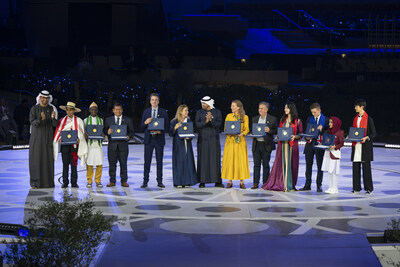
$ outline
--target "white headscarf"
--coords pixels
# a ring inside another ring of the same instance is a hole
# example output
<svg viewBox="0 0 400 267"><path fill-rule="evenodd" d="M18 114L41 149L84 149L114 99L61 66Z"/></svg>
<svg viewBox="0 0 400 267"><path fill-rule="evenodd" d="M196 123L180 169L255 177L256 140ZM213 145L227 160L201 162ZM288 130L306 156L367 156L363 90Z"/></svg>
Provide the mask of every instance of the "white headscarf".
<svg viewBox="0 0 400 267"><path fill-rule="evenodd" d="M214 100L209 96L205 96L199 101L202 103L204 103L210 106L211 109L214 109Z"/></svg>
<svg viewBox="0 0 400 267"><path fill-rule="evenodd" d="M49 104L53 109L53 110L55 113L55 119L58 119L58 112L56 107L52 104L51 103L53 99L52 95L50 95L50 93L46 90L42 90L39 94L36 99L37 100L36 104L40 104L40 96L45 97L49 97Z"/></svg>

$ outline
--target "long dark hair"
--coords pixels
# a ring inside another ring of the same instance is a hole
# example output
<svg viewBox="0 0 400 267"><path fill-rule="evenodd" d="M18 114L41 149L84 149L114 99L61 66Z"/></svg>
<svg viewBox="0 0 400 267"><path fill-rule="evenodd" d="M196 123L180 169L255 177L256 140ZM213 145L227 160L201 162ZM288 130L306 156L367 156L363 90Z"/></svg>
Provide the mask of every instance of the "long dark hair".
<svg viewBox="0 0 400 267"><path fill-rule="evenodd" d="M298 118L298 114L296 106L293 102L287 102L286 104L290 111L291 121L293 121ZM286 119L287 117L288 116L284 113L282 117L281 116L281 120L282 124Z"/></svg>

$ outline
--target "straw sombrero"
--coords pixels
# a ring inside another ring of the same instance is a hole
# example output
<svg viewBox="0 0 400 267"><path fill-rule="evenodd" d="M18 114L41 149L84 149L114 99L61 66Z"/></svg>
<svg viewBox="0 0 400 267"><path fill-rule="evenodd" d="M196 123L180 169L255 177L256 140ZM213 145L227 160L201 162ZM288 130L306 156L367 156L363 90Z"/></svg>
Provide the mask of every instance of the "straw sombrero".
<svg viewBox="0 0 400 267"><path fill-rule="evenodd" d="M61 109L66 111L66 108L71 108L75 110L74 112L76 113L81 111L81 109L77 108L75 104L76 103L71 102L67 102L67 105L65 106L60 106L60 110Z"/></svg>

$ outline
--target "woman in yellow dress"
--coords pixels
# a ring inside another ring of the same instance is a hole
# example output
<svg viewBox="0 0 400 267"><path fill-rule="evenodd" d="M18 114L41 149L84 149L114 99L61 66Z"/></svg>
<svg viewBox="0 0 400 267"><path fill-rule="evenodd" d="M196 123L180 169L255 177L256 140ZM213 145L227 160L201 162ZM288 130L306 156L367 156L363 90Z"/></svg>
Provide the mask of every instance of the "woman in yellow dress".
<svg viewBox="0 0 400 267"><path fill-rule="evenodd" d="M221 175L223 179L228 179L229 181L226 188L232 188L232 180L240 180L240 188L246 189L243 180L250 178L249 164L248 157L247 145L245 137L249 132L249 121L248 117L245 113L242 102L239 100L233 100L231 106L232 113L227 115L225 121L241 121L241 130L240 134L236 135L227 135L223 154L222 171L222 175Z"/></svg>

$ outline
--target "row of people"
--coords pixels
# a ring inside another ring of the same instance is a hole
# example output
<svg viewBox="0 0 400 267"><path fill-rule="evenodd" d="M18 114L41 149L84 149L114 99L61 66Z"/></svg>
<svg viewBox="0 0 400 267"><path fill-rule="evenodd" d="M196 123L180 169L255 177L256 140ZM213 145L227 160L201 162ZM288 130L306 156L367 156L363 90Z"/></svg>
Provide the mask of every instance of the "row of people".
<svg viewBox="0 0 400 267"><path fill-rule="evenodd" d="M30 183L32 188L54 188L54 163L60 150L63 164L63 189L69 185L69 166L71 166L71 187L78 187L77 180L77 171L78 157L81 161L81 165L87 169L87 187L91 187L94 173L96 187L102 187L101 181L103 160L103 151L101 141L88 139L85 128L89 125L103 125L103 120L97 115L98 107L94 102L89 106L90 116L83 121L73 114L80 111L73 102L68 102L66 106L60 106L60 109L65 110L67 115L59 121L56 107L51 104L52 98L49 92L44 90L37 97L37 103L30 111L31 132L29 158ZM219 133L218 129L222 122L221 111L211 109L212 105L210 99L202 102L203 109L198 112L198 120L196 124L199 128L198 151L198 166L197 179L200 183L200 187L204 187L206 183L215 183L215 187L223 187L221 178ZM155 150L157 166L157 186L163 188L163 157L165 142L165 133L170 132L167 111L158 106L160 97L156 94L151 94L150 99L151 107L144 111L140 129L144 130L144 167L142 188L148 187L150 168L154 149ZM116 166L119 161L120 167L121 186L128 187L127 162L129 150L128 142L134 135L132 120L123 114L122 104L116 103L113 107L114 116L105 119L103 128L104 134L109 137L108 148L109 173L110 181L106 187L112 187L116 185ZM77 130L77 144L58 146L61 141L61 131ZM114 140L110 138L112 125L127 125L127 138L123 140ZM164 130L154 131L149 130L148 126L154 118L163 118L165 122ZM212 117L214 122L209 123Z"/></svg>
<svg viewBox="0 0 400 267"><path fill-rule="evenodd" d="M245 136L250 132L249 119L244 110L243 105L239 100L232 101L231 107L232 113L227 115L225 121L240 121L241 129L239 134L227 134L225 143L221 169L220 128L223 122L221 112L214 107L214 100L207 96L201 100L202 108L196 114L195 123L199 133L197 141L197 171L190 137L181 139L176 132L183 123L190 121L187 105L180 105L173 120L169 124L167 112L159 106L159 96L153 93L150 97L151 107L145 110L142 117L141 128L144 132L144 168L142 189L148 186L150 169L153 152L155 150L157 165L157 186L163 188L163 157L166 132L173 138L172 160L173 164L173 182L175 187L188 187L198 183L200 188L205 187L205 183L215 183L215 187L224 187L221 179L228 179L227 188L232 188L234 180L240 180L240 188L245 189L244 181L250 177L247 147ZM30 143L30 174L32 187L54 187L54 161L57 155L62 130L78 130L78 144L62 145L61 150L63 165L63 189L69 185L68 172L71 164L71 187L77 187L77 160L81 158L81 165L87 169L87 187L91 187L95 167L95 182L97 187L102 187L101 181L103 160L103 151L101 141L89 139L86 133L86 125L103 125L103 121L97 114L97 106L94 102L89 108L91 114L83 121L73 114L80 111L72 102L59 107L67 112L67 116L57 122L57 109L51 105L51 95L45 90L38 95L38 104L31 109L30 119L32 127L32 133ZM252 117L252 123L265 123L265 136L253 138L252 150L254 162L252 190L259 188L261 167L263 168L262 190L291 191L296 190L299 162L299 149L298 142L303 132L303 123L298 117L295 104L290 102L285 105L284 113L279 122L279 127L291 127L294 132L289 141L278 141L274 164L270 172L269 164L271 153L276 147L273 137L277 132L278 119L268 113L269 103L259 102L258 116ZM340 171L340 149L343 145L344 135L340 127L342 122L336 117L327 118L323 115L319 104L315 103L310 106L311 116L307 119L307 123L318 124L319 138L308 138L304 151L306 162L306 181L302 191L311 190L311 177L314 154L317 162L317 191L322 192L323 171L328 172L329 188L325 193L337 193L337 178ZM373 190L370 161L372 161L372 141L376 134L372 119L365 113L366 104L364 100L356 100L355 109L359 115L354 119L353 127L366 128L366 136L358 143L354 143L352 151L353 171L353 193L361 191L360 176L361 162L363 167L364 188L369 195ZM109 137L108 148L109 173L110 181L106 187L116 186L116 164L120 163L121 186L129 187L127 174L128 142L134 133L131 118L122 115L123 110L121 105L116 103L113 108L114 116L106 118L103 129L108 138L112 133L111 125L127 125L127 140L114 140ZM320 141L320 135L326 131L335 136L335 144L325 151L313 149ZM151 131L148 126L154 118L164 118L164 130ZM54 125L57 125L54 137L50 139Z"/></svg>

